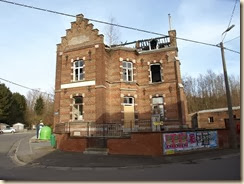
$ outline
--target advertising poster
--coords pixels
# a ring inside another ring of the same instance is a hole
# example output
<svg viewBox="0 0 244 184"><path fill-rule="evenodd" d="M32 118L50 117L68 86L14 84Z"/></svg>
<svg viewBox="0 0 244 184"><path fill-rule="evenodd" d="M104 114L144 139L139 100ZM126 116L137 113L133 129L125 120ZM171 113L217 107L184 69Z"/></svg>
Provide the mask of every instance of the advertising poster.
<svg viewBox="0 0 244 184"><path fill-rule="evenodd" d="M164 144L164 154L168 155L169 154L174 154L174 148L173 143L174 145L173 140L173 134L163 134Z"/></svg>
<svg viewBox="0 0 244 184"><path fill-rule="evenodd" d="M189 150L193 150L203 148L214 148L218 147L218 138L217 131L200 131L198 132L183 132L171 133L167 133L163 134L163 148L164 154L168 155L170 154L174 154L178 152L181 152Z"/></svg>
<svg viewBox="0 0 244 184"><path fill-rule="evenodd" d="M218 147L218 140L217 131L210 131L209 134L209 147L212 148Z"/></svg>
<svg viewBox="0 0 244 184"><path fill-rule="evenodd" d="M196 149L197 145L196 138L196 133L194 132L187 132L188 142L188 150L192 149Z"/></svg>

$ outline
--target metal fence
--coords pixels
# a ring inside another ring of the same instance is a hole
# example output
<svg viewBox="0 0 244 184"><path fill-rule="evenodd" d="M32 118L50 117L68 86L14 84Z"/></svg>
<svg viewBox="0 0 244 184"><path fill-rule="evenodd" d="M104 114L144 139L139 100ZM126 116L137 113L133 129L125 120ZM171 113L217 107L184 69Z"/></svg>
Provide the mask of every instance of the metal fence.
<svg viewBox="0 0 244 184"><path fill-rule="evenodd" d="M151 125L151 121L149 120L141 120L132 128L124 128L124 126L120 123L112 123L100 124L92 122L73 122L59 123L55 125L55 133L59 134L68 133L72 136L85 137L119 137L126 136L130 135L131 132L139 132L152 131Z"/></svg>

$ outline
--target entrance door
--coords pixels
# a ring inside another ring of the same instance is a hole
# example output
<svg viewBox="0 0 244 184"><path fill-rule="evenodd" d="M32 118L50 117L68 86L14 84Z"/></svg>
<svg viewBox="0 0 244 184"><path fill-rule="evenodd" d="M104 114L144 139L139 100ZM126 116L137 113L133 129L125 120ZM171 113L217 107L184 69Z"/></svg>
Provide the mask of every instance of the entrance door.
<svg viewBox="0 0 244 184"><path fill-rule="evenodd" d="M134 128L135 117L134 112L134 101L133 97L124 97L124 128Z"/></svg>

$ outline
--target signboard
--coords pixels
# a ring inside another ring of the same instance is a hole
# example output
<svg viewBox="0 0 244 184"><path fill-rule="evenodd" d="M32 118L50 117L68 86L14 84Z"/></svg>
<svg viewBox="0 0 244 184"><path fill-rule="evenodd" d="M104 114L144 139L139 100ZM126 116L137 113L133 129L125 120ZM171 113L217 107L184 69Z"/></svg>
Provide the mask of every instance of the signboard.
<svg viewBox="0 0 244 184"><path fill-rule="evenodd" d="M169 154L173 154L179 152L196 149L203 148L214 148L218 146L218 140L217 131L200 131L198 132L188 132L168 133L164 133L163 136L163 144L164 154L168 155Z"/></svg>

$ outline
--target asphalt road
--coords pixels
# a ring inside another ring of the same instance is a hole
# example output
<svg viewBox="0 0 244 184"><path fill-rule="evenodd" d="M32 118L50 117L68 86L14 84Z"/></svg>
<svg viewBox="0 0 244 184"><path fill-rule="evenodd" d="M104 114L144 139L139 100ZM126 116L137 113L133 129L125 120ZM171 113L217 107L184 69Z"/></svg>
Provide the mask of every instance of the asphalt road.
<svg viewBox="0 0 244 184"><path fill-rule="evenodd" d="M46 168L35 166L18 166L14 164L8 156L8 152L15 143L31 135L32 134L15 134L11 135L0 135L0 180L17 181L149 181L200 181L207 181L240 180L240 156L233 156L224 158L212 159L207 159L190 162L165 164L161 166L148 167L142 168L72 168L59 168L61 167Z"/></svg>

